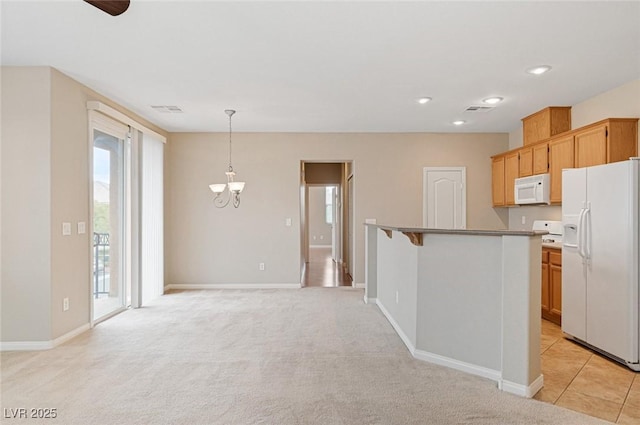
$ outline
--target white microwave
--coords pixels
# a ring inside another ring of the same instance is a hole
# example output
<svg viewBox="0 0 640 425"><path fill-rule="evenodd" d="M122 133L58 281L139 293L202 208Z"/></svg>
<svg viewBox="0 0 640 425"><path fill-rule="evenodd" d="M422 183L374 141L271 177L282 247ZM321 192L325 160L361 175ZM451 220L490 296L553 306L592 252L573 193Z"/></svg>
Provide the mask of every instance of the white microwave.
<svg viewBox="0 0 640 425"><path fill-rule="evenodd" d="M548 174L543 174L520 178L515 179L515 203L519 205L532 204L550 204L550 175Z"/></svg>

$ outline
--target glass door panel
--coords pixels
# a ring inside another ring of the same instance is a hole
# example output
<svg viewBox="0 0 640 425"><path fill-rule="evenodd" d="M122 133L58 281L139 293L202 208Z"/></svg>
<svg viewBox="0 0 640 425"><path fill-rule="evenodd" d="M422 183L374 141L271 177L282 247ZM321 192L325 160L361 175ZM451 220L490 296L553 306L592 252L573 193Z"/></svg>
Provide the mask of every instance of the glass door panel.
<svg viewBox="0 0 640 425"><path fill-rule="evenodd" d="M125 158L124 139L115 136L94 128L93 134L93 270L92 292L93 308L93 320L96 321L124 308L126 299L124 265L125 231L125 183Z"/></svg>

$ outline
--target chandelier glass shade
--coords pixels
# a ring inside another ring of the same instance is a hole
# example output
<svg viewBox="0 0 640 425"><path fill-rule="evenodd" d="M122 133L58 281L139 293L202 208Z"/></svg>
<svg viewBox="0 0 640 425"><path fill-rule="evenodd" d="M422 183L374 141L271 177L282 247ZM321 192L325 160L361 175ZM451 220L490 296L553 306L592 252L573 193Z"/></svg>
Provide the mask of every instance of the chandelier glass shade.
<svg viewBox="0 0 640 425"><path fill-rule="evenodd" d="M234 181L235 174L232 164L232 136L231 117L235 114L236 110L225 110L225 112L229 118L229 162L228 171L225 172L227 179L227 183L213 184L209 185L210 190L215 194L214 201L214 205L219 208L223 208L230 204L231 204L237 209L240 204L240 194L244 188L246 182L238 182Z"/></svg>

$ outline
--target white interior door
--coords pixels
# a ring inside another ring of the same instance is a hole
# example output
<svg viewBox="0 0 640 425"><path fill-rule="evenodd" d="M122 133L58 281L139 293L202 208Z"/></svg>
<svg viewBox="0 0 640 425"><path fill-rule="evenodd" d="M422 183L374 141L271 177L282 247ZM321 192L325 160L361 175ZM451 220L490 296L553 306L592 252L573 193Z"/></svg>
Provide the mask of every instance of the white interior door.
<svg viewBox="0 0 640 425"><path fill-rule="evenodd" d="M425 167L423 173L423 228L466 229L466 167Z"/></svg>

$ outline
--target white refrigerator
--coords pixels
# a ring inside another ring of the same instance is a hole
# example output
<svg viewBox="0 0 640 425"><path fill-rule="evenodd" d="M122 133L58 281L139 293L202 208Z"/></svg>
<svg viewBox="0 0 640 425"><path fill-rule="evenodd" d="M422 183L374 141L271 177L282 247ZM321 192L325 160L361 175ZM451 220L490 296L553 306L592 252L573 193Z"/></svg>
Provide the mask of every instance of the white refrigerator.
<svg viewBox="0 0 640 425"><path fill-rule="evenodd" d="M563 170L562 222L564 234L562 252L562 330L569 337L606 354L636 371L640 370L639 267L639 203L640 181L639 168L640 158L633 158L627 161L583 168Z"/></svg>

